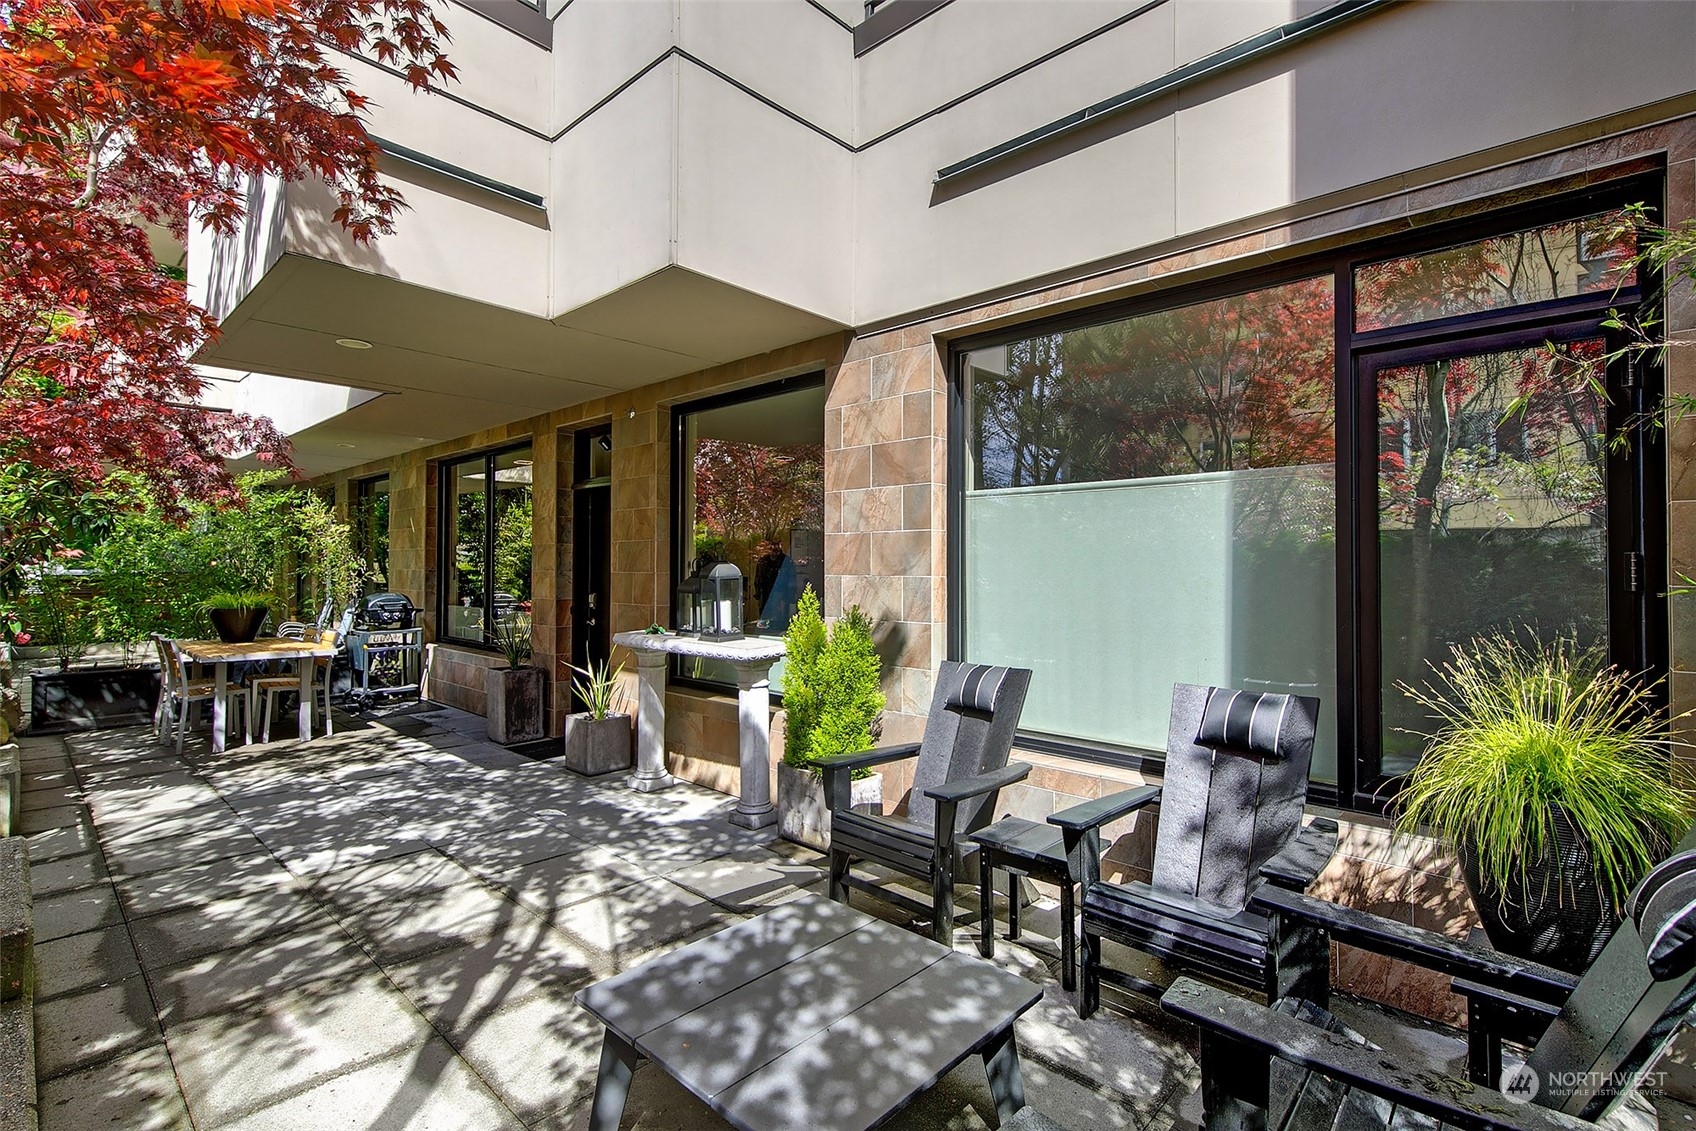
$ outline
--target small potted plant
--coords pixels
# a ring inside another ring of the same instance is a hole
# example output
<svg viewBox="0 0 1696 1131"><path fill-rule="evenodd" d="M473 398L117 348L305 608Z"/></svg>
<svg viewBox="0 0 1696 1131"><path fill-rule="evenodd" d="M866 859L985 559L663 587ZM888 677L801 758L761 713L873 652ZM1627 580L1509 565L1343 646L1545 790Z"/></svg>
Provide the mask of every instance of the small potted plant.
<svg viewBox="0 0 1696 1131"><path fill-rule="evenodd" d="M269 611L272 595L258 589L213 592L202 600L200 607L207 615L220 639L227 643L248 643L255 639Z"/></svg>
<svg viewBox="0 0 1696 1131"><path fill-rule="evenodd" d="M1494 948L1576 972L1586 967L1619 921L1621 902L1634 883L1682 836L1691 823L1693 797L1670 781L1668 724L1653 707L1650 692L1628 674L1563 639L1544 645L1494 633L1454 647L1435 687L1400 689L1429 710L1440 724L1398 796L1400 830L1434 833L1456 847L1467 887Z"/></svg>
<svg viewBox="0 0 1696 1131"><path fill-rule="evenodd" d="M604 661L589 668L567 665L577 676L571 684L586 710L565 716L562 740L562 762L579 775L594 776L627 769L633 764L630 714L613 711L622 664L612 669Z"/></svg>
<svg viewBox="0 0 1696 1131"><path fill-rule="evenodd" d="M823 851L829 848L830 821L816 760L830 755L871 749L880 735L884 696L880 688L880 661L873 646L871 624L857 606L850 607L827 633L816 592L809 585L801 596L785 637L786 649L782 691L785 714L785 748L777 773L778 831L785 838ZM882 776L866 769L853 775L851 801L853 807L882 812Z"/></svg>
<svg viewBox="0 0 1696 1131"><path fill-rule="evenodd" d="M489 638L506 660L505 666L494 666L485 670L485 686L487 699L486 726L489 740L502 745L511 745L540 740L545 736L547 672L529 665L532 655L532 626L529 614L516 609L493 618Z"/></svg>

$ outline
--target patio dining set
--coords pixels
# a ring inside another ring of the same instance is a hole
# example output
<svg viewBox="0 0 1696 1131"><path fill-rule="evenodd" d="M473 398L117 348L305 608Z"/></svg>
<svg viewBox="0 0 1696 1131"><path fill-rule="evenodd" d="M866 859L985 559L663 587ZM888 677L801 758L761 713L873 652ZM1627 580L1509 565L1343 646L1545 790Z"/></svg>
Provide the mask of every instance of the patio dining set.
<svg viewBox="0 0 1696 1131"><path fill-rule="evenodd" d="M280 694L291 690L298 694L298 734L312 735L314 708L320 701L326 734L333 728L329 700L329 670L340 645L340 630L284 623L277 636L239 643L154 636L163 678L153 724L162 742L168 741L167 728L173 732L178 755L182 753L192 707L203 702L210 705L211 752L222 753L229 737L228 720L232 707L242 715L245 742L254 740L257 720L262 741L269 741L272 717ZM240 664L250 669L243 679L232 679L231 666ZM293 665L294 671L280 674L269 670ZM195 667L210 668L210 675L195 674Z"/></svg>
<svg viewBox="0 0 1696 1131"><path fill-rule="evenodd" d="M997 795L1031 770L1008 759L1031 672L951 662L940 668L922 742L827 758L822 767L832 822L828 900L807 896L580 991L576 1000L606 1027L590 1128L618 1128L634 1068L650 1060L739 1129L878 1127L962 1061L981 1055L1001 1127L1056 1131L1067 1115L1026 1106L1014 1022L1043 996L1040 985L953 948L956 880L977 880L979 953L994 954L997 871L1007 874L1008 935L1017 938L1024 877L1048 879L1061 890L1061 979L1086 1019L1100 1006L1102 982L1156 999L1164 1013L1197 1028L1204 1126L1209 1129L1438 1128L1579 1131L1642 1099L1637 1089L1696 1006L1696 834L1636 886L1617 929L1588 970L1577 975L1306 895L1336 849L1338 827L1326 818L1303 820L1318 704L1313 698L1177 684L1173 692L1164 782L1080 803L1041 822L995 817ZM1388 1054L1330 1011L1333 940L1451 976L1472 1007L1465 1079ZM1103 828L1159 805L1150 880L1120 883L1101 876ZM868 814L849 807L853 772L904 758L917 759L905 815ZM853 892L873 894L930 924L931 940L847 906ZM1162 985L1109 959L1104 940L1156 958L1174 978ZM928 902L890 873L930 888Z"/></svg>

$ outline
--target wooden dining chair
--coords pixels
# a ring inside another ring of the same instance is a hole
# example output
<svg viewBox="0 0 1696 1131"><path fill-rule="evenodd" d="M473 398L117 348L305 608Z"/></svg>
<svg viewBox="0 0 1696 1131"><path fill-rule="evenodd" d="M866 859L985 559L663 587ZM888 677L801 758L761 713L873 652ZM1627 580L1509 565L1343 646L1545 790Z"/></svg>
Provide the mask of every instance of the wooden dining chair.
<svg viewBox="0 0 1696 1131"><path fill-rule="evenodd" d="M282 693L299 690L299 671L292 674L254 676L248 683L247 741L252 742L254 721L261 720L260 742L268 743L278 698ZM316 712L320 698L326 736L333 734L333 723L330 705L330 675L332 658L312 659L314 668L310 693L314 701L312 705ZM340 644L340 632L332 627L318 632L319 642L333 646ZM310 734L300 736L304 741Z"/></svg>
<svg viewBox="0 0 1696 1131"><path fill-rule="evenodd" d="M194 703L211 701L218 691L212 678L190 676L191 664L178 649L176 641L156 633L151 635L158 652L161 668L161 691L154 718L155 732L162 744L169 745L172 741L166 730L167 725L175 725L176 753L183 754L189 711ZM243 709L245 722L250 717L246 712L246 691L238 682L227 681L222 691L225 696L226 710L236 705Z"/></svg>

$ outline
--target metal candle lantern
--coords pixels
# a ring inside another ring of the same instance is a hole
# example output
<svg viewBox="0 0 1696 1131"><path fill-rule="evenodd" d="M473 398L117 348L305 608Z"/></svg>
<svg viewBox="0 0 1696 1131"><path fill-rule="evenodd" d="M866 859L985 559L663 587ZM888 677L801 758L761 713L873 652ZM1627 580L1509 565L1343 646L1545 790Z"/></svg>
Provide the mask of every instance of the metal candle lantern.
<svg viewBox="0 0 1696 1131"><path fill-rule="evenodd" d="M741 571L731 562L717 562L708 569L701 581L702 598L696 607L701 612L696 628L702 638L720 641L742 639L744 635L743 604L744 580Z"/></svg>
<svg viewBox="0 0 1696 1131"><path fill-rule="evenodd" d="M693 634L699 632L700 622L698 616L703 585L698 565L686 579L678 585L676 593L676 603L677 631L681 634Z"/></svg>

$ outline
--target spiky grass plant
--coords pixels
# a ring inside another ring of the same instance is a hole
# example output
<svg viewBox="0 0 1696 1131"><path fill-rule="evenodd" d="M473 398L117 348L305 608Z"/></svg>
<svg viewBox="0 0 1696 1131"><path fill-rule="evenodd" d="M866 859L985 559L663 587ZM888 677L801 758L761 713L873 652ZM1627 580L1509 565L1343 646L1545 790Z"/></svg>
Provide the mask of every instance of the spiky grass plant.
<svg viewBox="0 0 1696 1131"><path fill-rule="evenodd" d="M1668 726L1651 706L1650 688L1570 641L1525 642L1497 632L1453 647L1451 659L1435 670L1438 684L1424 688L1396 685L1441 721L1399 795L1399 829L1410 832L1422 825L1452 843L1476 845L1480 875L1506 896L1516 873L1529 897L1531 862L1555 858L1555 809L1563 810L1591 857L1605 906L1617 910L1632 885L1690 825L1694 797L1670 781Z"/></svg>

